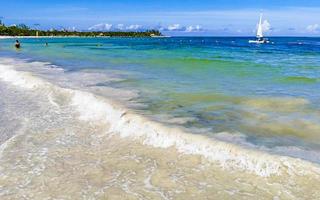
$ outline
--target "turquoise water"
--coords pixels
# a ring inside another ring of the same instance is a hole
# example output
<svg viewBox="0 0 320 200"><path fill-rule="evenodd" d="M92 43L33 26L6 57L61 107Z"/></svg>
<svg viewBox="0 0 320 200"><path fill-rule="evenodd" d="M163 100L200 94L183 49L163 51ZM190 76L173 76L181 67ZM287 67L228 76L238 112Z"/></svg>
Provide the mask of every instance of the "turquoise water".
<svg viewBox="0 0 320 200"><path fill-rule="evenodd" d="M14 40L10 39L0 40L0 54L4 57L17 57L31 61L43 61L52 63L66 70L66 74L88 70L109 74L115 71L121 80L112 82L100 80L94 85L98 87L110 87L137 90L139 95L129 100L145 106L131 106L137 112L168 125L177 125L191 130L195 134L202 134L229 142L251 147L319 162L320 146L320 109L319 105L320 95L320 38L270 38L275 43L271 45L256 45L248 44L249 38L179 37L172 38L91 38L21 39L22 49L18 51L12 48ZM44 46L45 42L49 42L49 46Z"/></svg>

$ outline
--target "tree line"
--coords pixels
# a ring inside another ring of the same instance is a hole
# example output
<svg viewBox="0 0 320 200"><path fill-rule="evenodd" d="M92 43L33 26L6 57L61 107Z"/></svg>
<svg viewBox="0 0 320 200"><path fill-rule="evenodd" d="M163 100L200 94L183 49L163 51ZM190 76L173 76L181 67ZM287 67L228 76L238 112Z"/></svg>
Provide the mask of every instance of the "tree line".
<svg viewBox="0 0 320 200"><path fill-rule="evenodd" d="M25 25L26 24L21 24L13 26L7 26L1 23L0 26L0 35L5 36L68 36L89 37L104 37L102 36L109 37L145 37L160 36L162 35L160 31L156 30L137 31L137 32L132 31L128 32L120 31L112 31L108 32L102 31L95 31L91 32L81 31L56 30L40 30L32 29Z"/></svg>

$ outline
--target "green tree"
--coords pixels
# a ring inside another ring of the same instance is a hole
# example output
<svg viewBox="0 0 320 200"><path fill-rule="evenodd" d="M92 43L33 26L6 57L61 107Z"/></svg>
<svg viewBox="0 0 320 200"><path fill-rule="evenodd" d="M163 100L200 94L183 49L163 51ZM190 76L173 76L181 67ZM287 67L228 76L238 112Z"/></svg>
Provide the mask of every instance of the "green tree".
<svg viewBox="0 0 320 200"><path fill-rule="evenodd" d="M69 36L90 37L108 36L113 37L144 37L157 36L161 36L161 33L157 30L149 30L142 32L104 32L100 31L92 32L86 32L59 30L55 30L53 29L49 31L45 31L30 29L27 25L23 24L19 24L18 26L12 26L8 27L4 25L0 25L0 35L13 36L32 36L36 35L37 30L39 34L39 36Z"/></svg>

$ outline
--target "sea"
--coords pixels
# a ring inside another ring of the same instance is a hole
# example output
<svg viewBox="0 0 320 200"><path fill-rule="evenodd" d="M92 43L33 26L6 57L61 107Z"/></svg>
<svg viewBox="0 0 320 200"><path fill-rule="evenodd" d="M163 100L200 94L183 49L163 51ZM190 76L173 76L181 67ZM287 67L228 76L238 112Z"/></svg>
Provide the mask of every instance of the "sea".
<svg viewBox="0 0 320 200"><path fill-rule="evenodd" d="M0 199L203 199L320 199L320 38L304 37L270 37L271 44L248 44L248 37L180 37L158 38L20 38L21 49L14 49L15 39L0 39Z"/></svg>

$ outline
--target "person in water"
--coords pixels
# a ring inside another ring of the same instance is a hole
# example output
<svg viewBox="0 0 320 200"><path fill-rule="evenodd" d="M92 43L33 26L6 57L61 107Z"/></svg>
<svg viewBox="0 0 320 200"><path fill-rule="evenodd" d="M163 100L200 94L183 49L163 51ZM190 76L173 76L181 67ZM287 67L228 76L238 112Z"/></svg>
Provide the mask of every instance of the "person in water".
<svg viewBox="0 0 320 200"><path fill-rule="evenodd" d="M18 50L21 46L21 45L18 39L17 41L16 39L15 46Z"/></svg>

